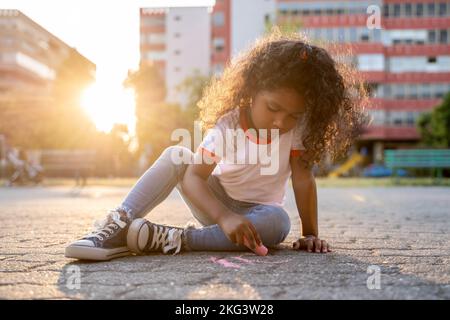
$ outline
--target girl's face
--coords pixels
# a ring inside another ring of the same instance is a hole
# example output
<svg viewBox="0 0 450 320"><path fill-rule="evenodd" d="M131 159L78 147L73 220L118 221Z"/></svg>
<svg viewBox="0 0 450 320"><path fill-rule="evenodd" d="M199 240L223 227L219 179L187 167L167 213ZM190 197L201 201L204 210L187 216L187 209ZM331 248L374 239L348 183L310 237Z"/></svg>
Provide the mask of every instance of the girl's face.
<svg viewBox="0 0 450 320"><path fill-rule="evenodd" d="M267 129L269 134L271 129L279 129L279 135L283 134L294 128L297 122L304 114L306 110L304 102L301 96L297 92L292 89L281 88L273 91L261 91L257 93L253 101L250 111L251 120L256 130L263 129Z"/></svg>

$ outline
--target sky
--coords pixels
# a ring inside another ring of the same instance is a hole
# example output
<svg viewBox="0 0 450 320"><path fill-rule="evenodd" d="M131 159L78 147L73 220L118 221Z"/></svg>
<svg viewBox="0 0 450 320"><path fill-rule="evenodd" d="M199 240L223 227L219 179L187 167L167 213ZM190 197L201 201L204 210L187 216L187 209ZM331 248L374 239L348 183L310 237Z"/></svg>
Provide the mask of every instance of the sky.
<svg viewBox="0 0 450 320"><path fill-rule="evenodd" d="M97 88L88 93L87 101L98 101L103 99L100 92L104 93L122 89L121 84L126 77L128 69L137 69L139 62L139 7L179 6L212 6L216 0L80 0L0 0L0 9L18 9L30 18L69 45L76 48L82 54L97 65ZM109 98L118 103L117 98L124 103L129 103L130 96L122 95L122 99L113 95ZM132 116L129 110L121 114L118 107L117 118ZM132 122L130 118L125 122Z"/></svg>

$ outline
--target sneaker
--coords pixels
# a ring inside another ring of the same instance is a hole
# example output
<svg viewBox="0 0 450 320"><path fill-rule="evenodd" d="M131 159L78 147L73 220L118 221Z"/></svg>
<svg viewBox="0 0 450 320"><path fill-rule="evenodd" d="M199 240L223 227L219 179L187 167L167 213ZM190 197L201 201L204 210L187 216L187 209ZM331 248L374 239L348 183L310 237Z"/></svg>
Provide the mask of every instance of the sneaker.
<svg viewBox="0 0 450 320"><path fill-rule="evenodd" d="M127 236L127 247L133 252L140 255L147 254L151 252L162 252L166 254L173 250L173 256L183 250L188 250L187 246L185 243L185 229L176 227L156 224L140 218L133 221L129 228Z"/></svg>
<svg viewBox="0 0 450 320"><path fill-rule="evenodd" d="M110 210L106 218L102 221L95 223L95 231L76 241L67 246L65 252L65 256L68 258L73 258L83 260L98 260L103 261L125 256L132 254L128 249L126 243L126 237L128 228L132 221L130 212L121 207L119 207L113 210Z"/></svg>

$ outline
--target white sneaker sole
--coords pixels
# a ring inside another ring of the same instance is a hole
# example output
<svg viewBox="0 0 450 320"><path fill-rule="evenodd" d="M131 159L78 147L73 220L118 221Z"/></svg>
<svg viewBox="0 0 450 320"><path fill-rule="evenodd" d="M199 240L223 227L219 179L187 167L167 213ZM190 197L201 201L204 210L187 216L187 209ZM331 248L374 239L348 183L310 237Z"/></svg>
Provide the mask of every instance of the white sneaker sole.
<svg viewBox="0 0 450 320"><path fill-rule="evenodd" d="M93 247L72 245L69 245L65 250L65 257L77 259L82 260L86 260L107 261L116 258L127 256L132 254L127 247L122 247L111 249L105 249Z"/></svg>
<svg viewBox="0 0 450 320"><path fill-rule="evenodd" d="M146 220L141 218L139 218L134 220L129 227L127 235L127 245L129 249L133 252L137 254L143 254L143 250L146 246L149 240L150 230Z"/></svg>

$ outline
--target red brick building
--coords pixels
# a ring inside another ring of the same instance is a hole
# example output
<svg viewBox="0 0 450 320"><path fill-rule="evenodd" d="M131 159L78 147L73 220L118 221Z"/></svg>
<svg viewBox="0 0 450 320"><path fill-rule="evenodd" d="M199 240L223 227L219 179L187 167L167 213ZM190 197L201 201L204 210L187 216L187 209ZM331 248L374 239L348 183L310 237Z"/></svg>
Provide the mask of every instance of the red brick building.
<svg viewBox="0 0 450 320"><path fill-rule="evenodd" d="M373 117L373 122L362 136L357 144L359 148L366 146L374 161L382 161L383 149L414 146L420 138L414 122L421 113L430 111L441 102L444 95L450 91L450 1L418 0L329 1L277 0L277 23L286 23L299 22L302 30L308 33L311 38L335 42L351 47L353 54L351 59L363 75L372 90L370 112ZM381 28L370 29L367 23L369 16L374 16L380 12Z"/></svg>

